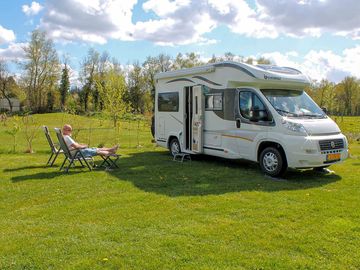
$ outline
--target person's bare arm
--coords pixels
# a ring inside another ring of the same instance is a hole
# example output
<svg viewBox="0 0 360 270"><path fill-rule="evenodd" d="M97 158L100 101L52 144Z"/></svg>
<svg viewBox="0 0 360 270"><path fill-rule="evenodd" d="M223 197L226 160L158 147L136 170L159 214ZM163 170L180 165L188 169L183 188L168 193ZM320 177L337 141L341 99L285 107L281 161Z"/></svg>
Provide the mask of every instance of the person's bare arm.
<svg viewBox="0 0 360 270"><path fill-rule="evenodd" d="M76 142L74 143L70 146L76 149L83 149L89 147L85 144L83 144L77 143Z"/></svg>

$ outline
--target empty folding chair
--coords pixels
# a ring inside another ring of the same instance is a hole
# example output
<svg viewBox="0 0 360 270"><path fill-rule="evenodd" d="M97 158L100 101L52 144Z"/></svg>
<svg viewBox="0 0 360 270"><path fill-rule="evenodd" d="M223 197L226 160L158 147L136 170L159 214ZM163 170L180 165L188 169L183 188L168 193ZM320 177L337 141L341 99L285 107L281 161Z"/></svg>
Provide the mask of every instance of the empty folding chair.
<svg viewBox="0 0 360 270"><path fill-rule="evenodd" d="M57 147L58 145L54 143L50 135L48 127L44 125L42 128L44 132L49 145L51 150L51 154L48 160L46 165L54 166L53 165L54 163L60 153L63 153L63 151L62 149Z"/></svg>

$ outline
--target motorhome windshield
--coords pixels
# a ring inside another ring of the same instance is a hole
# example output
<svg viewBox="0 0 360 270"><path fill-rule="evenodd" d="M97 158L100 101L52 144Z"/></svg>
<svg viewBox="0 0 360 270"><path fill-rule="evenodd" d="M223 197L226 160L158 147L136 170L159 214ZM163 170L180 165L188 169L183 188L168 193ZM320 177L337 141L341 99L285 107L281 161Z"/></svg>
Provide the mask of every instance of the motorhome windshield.
<svg viewBox="0 0 360 270"><path fill-rule="evenodd" d="M289 117L304 118L323 118L327 116L324 113L314 101L307 95L305 91L286 90L280 89L263 89L262 92L271 104L279 114L285 116Z"/></svg>

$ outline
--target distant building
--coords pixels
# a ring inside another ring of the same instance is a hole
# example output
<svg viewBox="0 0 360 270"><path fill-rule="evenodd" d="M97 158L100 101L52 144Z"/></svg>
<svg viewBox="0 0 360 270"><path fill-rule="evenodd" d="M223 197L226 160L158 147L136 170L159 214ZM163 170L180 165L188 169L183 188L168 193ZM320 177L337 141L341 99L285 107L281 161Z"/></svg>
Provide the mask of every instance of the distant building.
<svg viewBox="0 0 360 270"><path fill-rule="evenodd" d="M12 110L13 112L20 111L20 101L16 98L10 98L10 101L12 105ZM10 111L10 108L8 100L6 98L2 98L1 100L0 98L0 111L6 110Z"/></svg>

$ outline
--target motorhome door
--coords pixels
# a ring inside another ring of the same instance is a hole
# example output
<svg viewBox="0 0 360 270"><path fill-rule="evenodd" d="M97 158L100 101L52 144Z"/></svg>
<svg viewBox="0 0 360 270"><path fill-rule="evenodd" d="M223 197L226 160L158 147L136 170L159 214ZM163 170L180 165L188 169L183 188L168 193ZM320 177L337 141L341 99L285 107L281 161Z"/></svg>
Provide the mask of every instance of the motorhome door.
<svg viewBox="0 0 360 270"><path fill-rule="evenodd" d="M202 89L202 86L194 86L193 89L193 100L192 104L193 106L192 111L193 115L192 120L192 148L191 150L196 153L202 153L203 151L203 138L204 120L205 100Z"/></svg>

